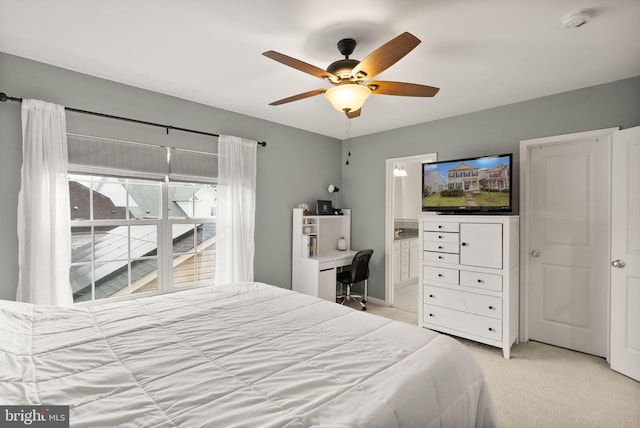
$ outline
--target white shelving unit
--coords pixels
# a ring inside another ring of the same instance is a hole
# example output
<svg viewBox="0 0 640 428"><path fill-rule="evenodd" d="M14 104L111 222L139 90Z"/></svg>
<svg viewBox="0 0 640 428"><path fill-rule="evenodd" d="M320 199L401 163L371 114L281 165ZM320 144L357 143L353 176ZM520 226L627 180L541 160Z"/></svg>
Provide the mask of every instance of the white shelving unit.
<svg viewBox="0 0 640 428"><path fill-rule="evenodd" d="M350 250L350 234L351 222L349 209L343 209L343 215L309 216L304 216L302 209L295 208L293 212L292 247L292 290L312 295L335 302L336 298L336 277L337 269L344 266L350 265L355 251ZM343 236L347 243L347 249L343 251L338 250L338 241Z"/></svg>
<svg viewBox="0 0 640 428"><path fill-rule="evenodd" d="M419 314L420 326L502 348L504 357L509 359L511 345L517 340L518 324L519 277L519 218L515 216L475 216L428 216L420 219L419 236L420 252L422 256L422 268L419 273L419 293L420 297Z"/></svg>
<svg viewBox="0 0 640 428"><path fill-rule="evenodd" d="M304 217L303 215L302 222L301 257L312 257L317 256L318 250L317 243L318 245L318 238L319 222L317 216L310 216Z"/></svg>

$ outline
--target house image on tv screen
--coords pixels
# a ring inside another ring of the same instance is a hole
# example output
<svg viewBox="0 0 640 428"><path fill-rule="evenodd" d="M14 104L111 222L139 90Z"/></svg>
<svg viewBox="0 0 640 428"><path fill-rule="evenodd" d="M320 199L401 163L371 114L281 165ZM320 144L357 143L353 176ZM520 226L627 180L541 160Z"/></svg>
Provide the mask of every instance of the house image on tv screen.
<svg viewBox="0 0 640 428"><path fill-rule="evenodd" d="M501 190L509 188L509 167L501 162L488 170L475 167L465 162L463 162L448 170L448 178L447 189L462 189L466 192L478 192L486 190Z"/></svg>
<svg viewBox="0 0 640 428"><path fill-rule="evenodd" d="M510 166L507 158L495 157L497 158L482 158L462 161L442 162L424 166L423 189L424 206L445 207L482 206L509 206L510 178Z"/></svg>

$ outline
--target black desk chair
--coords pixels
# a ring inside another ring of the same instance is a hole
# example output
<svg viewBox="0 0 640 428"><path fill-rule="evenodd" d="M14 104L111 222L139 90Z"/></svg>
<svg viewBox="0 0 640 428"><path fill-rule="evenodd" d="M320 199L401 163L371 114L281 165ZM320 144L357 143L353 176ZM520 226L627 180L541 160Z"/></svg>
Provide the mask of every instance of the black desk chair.
<svg viewBox="0 0 640 428"><path fill-rule="evenodd" d="M366 312L367 286L367 282L369 275L369 262L373 253L373 249L365 249L357 252L354 256L351 266L342 270L342 271L337 274L337 281L342 285L346 286L346 294L341 296L342 300L341 304L353 299L362 305L362 310ZM352 285L364 281L364 295L359 295L351 294L351 289Z"/></svg>

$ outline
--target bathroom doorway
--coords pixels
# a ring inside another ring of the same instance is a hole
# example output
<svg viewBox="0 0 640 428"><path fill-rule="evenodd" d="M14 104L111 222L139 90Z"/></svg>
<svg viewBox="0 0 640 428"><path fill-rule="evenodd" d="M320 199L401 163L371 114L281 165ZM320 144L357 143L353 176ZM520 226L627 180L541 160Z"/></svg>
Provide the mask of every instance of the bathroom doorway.
<svg viewBox="0 0 640 428"><path fill-rule="evenodd" d="M419 264L418 243L418 219L421 214L422 190L422 163L437 160L437 153L390 159L386 159L386 222L385 245L386 249L385 260L386 271L385 286L385 300L387 305L418 314L418 268Z"/></svg>

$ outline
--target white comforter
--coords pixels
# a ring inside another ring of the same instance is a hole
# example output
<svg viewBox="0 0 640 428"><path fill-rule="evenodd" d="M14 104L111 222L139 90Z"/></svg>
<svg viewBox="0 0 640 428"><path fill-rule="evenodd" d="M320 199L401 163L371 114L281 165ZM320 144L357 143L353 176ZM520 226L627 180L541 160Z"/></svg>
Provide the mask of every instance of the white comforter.
<svg viewBox="0 0 640 428"><path fill-rule="evenodd" d="M166 295L88 307L61 309L0 300L0 404L23 404L70 405L70 422L73 427L105 427L120 426L143 427L305 427L309 426L354 427L447 427L496 426L495 412L481 368L470 353L454 339L414 326L365 313L298 293L258 283L244 283L226 287L189 290Z"/></svg>

